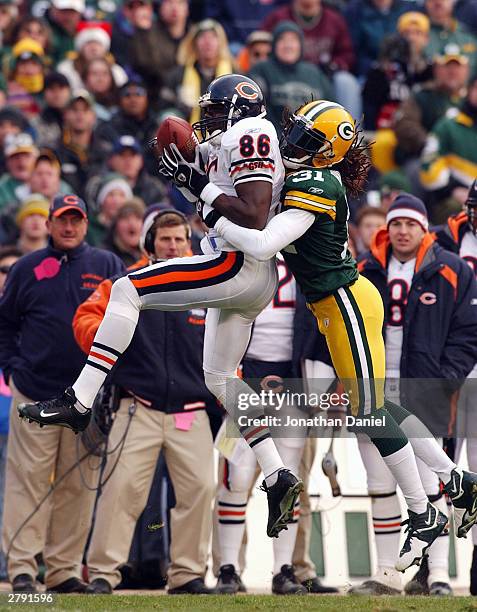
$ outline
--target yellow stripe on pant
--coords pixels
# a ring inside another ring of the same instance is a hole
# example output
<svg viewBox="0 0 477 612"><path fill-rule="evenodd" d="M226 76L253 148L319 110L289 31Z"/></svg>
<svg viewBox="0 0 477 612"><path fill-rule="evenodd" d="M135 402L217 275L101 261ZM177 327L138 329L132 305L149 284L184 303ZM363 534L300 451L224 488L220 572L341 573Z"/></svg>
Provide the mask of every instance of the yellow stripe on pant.
<svg viewBox="0 0 477 612"><path fill-rule="evenodd" d="M349 396L352 414L362 416L368 414L374 409L383 407L384 401L385 351L382 330L384 313L382 300L378 291L370 281L360 275L358 279L353 285L339 289L333 294L309 306L317 320L320 332L325 336L334 367Z"/></svg>

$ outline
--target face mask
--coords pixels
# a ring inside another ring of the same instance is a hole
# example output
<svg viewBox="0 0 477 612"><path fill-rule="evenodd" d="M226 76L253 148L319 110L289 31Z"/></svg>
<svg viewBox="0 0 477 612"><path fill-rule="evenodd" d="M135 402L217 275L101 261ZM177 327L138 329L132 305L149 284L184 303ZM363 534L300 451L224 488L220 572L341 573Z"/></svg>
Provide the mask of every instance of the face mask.
<svg viewBox="0 0 477 612"><path fill-rule="evenodd" d="M29 93L33 94L38 93L43 90L44 82L44 77L42 73L35 75L15 75L15 81L21 86Z"/></svg>

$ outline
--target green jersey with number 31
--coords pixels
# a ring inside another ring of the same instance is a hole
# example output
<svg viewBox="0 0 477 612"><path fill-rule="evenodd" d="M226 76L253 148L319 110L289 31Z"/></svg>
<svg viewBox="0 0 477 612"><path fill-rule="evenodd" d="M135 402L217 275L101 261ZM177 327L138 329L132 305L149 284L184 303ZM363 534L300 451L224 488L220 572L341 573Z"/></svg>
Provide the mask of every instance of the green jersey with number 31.
<svg viewBox="0 0 477 612"><path fill-rule="evenodd" d="M327 168L321 169L294 171L287 176L282 194L282 210L297 208L309 211L315 215L315 221L304 234L281 251L285 260L305 295L308 302L313 303L331 294L339 288L355 281L358 277L357 265L348 248L348 226L349 210L345 190L339 172Z"/></svg>

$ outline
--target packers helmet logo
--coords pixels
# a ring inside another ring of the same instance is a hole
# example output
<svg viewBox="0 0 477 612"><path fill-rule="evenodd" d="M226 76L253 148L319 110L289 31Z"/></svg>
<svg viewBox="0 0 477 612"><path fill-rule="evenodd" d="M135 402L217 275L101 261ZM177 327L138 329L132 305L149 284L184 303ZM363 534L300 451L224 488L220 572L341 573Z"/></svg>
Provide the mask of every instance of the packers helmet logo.
<svg viewBox="0 0 477 612"><path fill-rule="evenodd" d="M237 84L235 88L239 95L249 100L255 100L259 97L259 93L260 93L254 85L254 84L245 81Z"/></svg>
<svg viewBox="0 0 477 612"><path fill-rule="evenodd" d="M355 133L354 128L354 126L349 122L344 122L340 123L337 129L338 134L342 139L347 141L352 139L353 138Z"/></svg>

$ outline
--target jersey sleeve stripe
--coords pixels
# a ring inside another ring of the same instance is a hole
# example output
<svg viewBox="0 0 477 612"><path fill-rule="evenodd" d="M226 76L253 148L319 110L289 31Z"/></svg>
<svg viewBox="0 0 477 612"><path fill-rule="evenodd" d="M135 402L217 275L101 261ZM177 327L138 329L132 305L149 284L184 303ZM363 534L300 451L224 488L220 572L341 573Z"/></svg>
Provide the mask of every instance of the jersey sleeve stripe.
<svg viewBox="0 0 477 612"><path fill-rule="evenodd" d="M285 197L285 202L290 201L296 201L301 202L307 204L311 207L322 208L328 210L334 210L335 206L330 205L321 203L319 203L309 200L311 199L295 196L290 196L288 193Z"/></svg>
<svg viewBox="0 0 477 612"><path fill-rule="evenodd" d="M286 197L284 204L285 206L309 210L315 213L321 213L328 214L334 221L336 217L336 211L332 208L323 208L316 204L311 204L299 201L295 199L287 199Z"/></svg>
<svg viewBox="0 0 477 612"><path fill-rule="evenodd" d="M308 192L296 190L292 190L286 193L286 197L290 197L290 196L302 198L323 204L329 205L334 207L336 200L320 196L315 195Z"/></svg>
<svg viewBox="0 0 477 612"><path fill-rule="evenodd" d="M234 186L241 183L253 181L264 181L269 182L273 185L273 177L267 174L261 173L250 173L252 174L247 174L239 177L233 181Z"/></svg>
<svg viewBox="0 0 477 612"><path fill-rule="evenodd" d="M247 166L249 162L242 162L242 165L238 166L236 166L232 171L231 169L230 174L231 178L235 173L245 170L245 169L249 170L251 169ZM269 169L272 172L276 171L275 170L275 166L273 162L271 163L264 163L260 165L259 169L261 170L265 170Z"/></svg>
<svg viewBox="0 0 477 612"><path fill-rule="evenodd" d="M234 166L237 166L245 163L254 162L261 162L259 161L268 162L274 164L275 164L275 160L269 157L253 157L249 158L242 158L239 160L235 161L230 164L229 171L231 171Z"/></svg>

